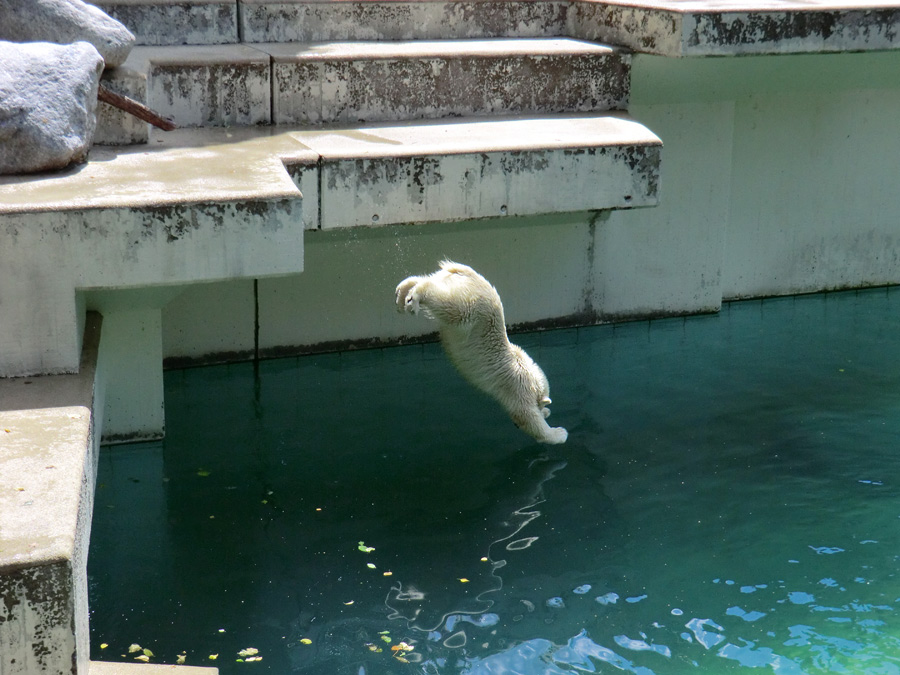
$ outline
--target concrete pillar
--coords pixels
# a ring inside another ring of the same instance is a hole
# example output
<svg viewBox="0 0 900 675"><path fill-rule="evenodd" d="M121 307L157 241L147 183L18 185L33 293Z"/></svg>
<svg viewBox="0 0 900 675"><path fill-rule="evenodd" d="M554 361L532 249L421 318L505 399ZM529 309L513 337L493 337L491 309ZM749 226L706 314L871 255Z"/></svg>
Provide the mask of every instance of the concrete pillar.
<svg viewBox="0 0 900 675"><path fill-rule="evenodd" d="M116 443L160 439L165 431L162 355L161 311L158 307L105 313L101 349L107 369L107 394L102 443Z"/></svg>

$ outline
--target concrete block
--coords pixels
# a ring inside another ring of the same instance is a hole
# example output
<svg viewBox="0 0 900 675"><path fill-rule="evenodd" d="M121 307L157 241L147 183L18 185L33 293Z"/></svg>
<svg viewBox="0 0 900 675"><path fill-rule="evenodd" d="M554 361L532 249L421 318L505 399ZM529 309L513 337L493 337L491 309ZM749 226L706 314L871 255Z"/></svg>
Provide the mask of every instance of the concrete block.
<svg viewBox="0 0 900 675"><path fill-rule="evenodd" d="M136 35L136 45L208 45L240 42L238 31L238 0L92 0L92 2L129 28Z"/></svg>
<svg viewBox="0 0 900 675"><path fill-rule="evenodd" d="M270 59L268 55L246 45L136 47L125 65L133 71L146 74L147 82L146 104L164 116L169 117L180 127L217 126L243 126L267 124L271 121Z"/></svg>
<svg viewBox="0 0 900 675"><path fill-rule="evenodd" d="M23 379L0 379L0 572L0 671L9 675L76 675L87 672L89 646L87 580L87 557L101 425L92 414L103 406L103 379L98 361L100 316L90 315L86 323L80 371L77 375Z"/></svg>
<svg viewBox="0 0 900 675"><path fill-rule="evenodd" d="M94 145L123 145L146 144L149 139L149 125L134 116L104 102L99 102L97 110L97 126L94 136ZM113 92L140 102L147 102L147 73L134 70L126 65L116 68L106 69L101 78L101 84Z"/></svg>
<svg viewBox="0 0 900 675"><path fill-rule="evenodd" d="M245 42L312 42L336 40L414 40L501 37L536 37L566 35L569 3L561 0L538 2L531 0L475 0L426 2L353 0L339 2L298 0L241 0L241 33Z"/></svg>
<svg viewBox="0 0 900 675"><path fill-rule="evenodd" d="M327 228L460 220L478 218L645 206L656 204L661 141L650 131L621 113L600 115L565 115L544 117L488 118L475 121L407 123L364 126L345 131L339 129L295 132L296 137L321 156L321 227Z"/></svg>
<svg viewBox="0 0 900 675"><path fill-rule="evenodd" d="M668 56L709 56L839 52L895 49L900 43L900 8L893 6L867 6L863 8L849 3L844 7L826 0L745 3L737 6L727 0L684 2L676 0L614 0L610 2L574 2L571 11L571 34L581 38L599 40L628 47L636 51Z"/></svg>
<svg viewBox="0 0 900 675"><path fill-rule="evenodd" d="M629 78L629 57L619 50L594 43L568 39L513 39L297 44L256 45L272 56L273 100L273 122L306 125L518 113L588 112L627 108Z"/></svg>

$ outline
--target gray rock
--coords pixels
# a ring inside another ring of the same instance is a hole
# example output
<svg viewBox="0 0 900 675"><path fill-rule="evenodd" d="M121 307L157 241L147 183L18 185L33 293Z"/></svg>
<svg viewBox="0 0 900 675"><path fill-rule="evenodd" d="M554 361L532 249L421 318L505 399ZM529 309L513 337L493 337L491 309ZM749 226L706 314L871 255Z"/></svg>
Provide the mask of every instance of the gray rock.
<svg viewBox="0 0 900 675"><path fill-rule="evenodd" d="M73 162L84 161L90 148L96 125L97 93L104 62L97 50L87 41L66 45L36 42L23 44L0 42L0 163L0 174L24 173L62 168Z"/></svg>
<svg viewBox="0 0 900 675"><path fill-rule="evenodd" d="M68 44L79 41L91 42L104 59L107 67L116 67L124 62L135 42L135 36L122 24L98 8L79 0L0 0L0 39L15 42L29 42L36 41Z"/></svg>

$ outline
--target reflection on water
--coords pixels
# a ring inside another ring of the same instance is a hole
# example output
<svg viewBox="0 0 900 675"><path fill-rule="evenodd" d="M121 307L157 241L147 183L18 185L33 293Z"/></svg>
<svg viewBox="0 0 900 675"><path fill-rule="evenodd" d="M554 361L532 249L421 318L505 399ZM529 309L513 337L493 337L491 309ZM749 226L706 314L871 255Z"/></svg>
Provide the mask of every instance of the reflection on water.
<svg viewBox="0 0 900 675"><path fill-rule="evenodd" d="M156 662L217 666L223 673L536 673L731 673L761 669L777 673L900 673L900 527L900 292L880 290L732 304L718 316L531 334L517 340L544 366L553 385L555 421L571 430L568 444L550 448L533 444L510 424L499 408L463 383L435 345L282 360L166 373L168 438L162 443L110 448L102 453L89 565L93 659L130 661L133 642L152 650ZM252 646L263 659L250 663L237 654Z"/></svg>

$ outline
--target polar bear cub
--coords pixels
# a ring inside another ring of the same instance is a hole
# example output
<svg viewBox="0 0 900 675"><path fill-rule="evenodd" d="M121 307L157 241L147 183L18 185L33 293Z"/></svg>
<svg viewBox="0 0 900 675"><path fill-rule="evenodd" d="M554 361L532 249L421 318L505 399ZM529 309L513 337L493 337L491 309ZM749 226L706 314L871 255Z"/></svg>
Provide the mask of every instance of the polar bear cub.
<svg viewBox="0 0 900 675"><path fill-rule="evenodd" d="M497 290L483 277L470 267L445 260L440 263L440 270L428 276L412 276L402 281L396 288L397 311L416 314L421 310L429 317L437 320L442 344L452 363L471 384L493 397L504 407L517 426L540 442L555 444L565 443L568 434L565 428L551 427L545 422L550 413L549 383L541 368L519 347L509 342L506 331L503 307Z"/></svg>

